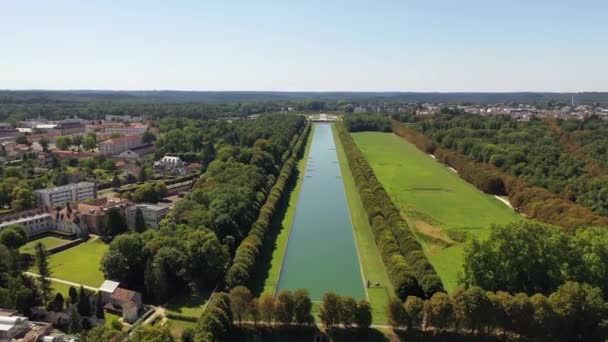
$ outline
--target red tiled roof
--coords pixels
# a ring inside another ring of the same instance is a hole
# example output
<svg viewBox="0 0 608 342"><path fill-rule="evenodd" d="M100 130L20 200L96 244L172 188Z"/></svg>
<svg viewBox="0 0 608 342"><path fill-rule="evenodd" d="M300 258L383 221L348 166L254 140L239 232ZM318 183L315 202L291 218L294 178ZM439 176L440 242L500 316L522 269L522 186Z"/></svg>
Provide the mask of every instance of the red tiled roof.
<svg viewBox="0 0 608 342"><path fill-rule="evenodd" d="M110 298L123 302L133 301L134 298L137 292L129 290L118 287L112 294Z"/></svg>
<svg viewBox="0 0 608 342"><path fill-rule="evenodd" d="M142 136L138 134L135 134L131 135L126 135L115 138L112 138L104 141L101 143L122 143L130 140L134 140L138 139L138 140L142 138Z"/></svg>

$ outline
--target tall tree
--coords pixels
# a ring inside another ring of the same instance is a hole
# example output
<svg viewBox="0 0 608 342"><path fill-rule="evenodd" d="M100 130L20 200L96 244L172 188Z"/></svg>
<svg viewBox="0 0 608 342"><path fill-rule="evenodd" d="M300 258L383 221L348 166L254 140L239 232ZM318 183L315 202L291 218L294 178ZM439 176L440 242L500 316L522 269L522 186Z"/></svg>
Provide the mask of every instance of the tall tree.
<svg viewBox="0 0 608 342"><path fill-rule="evenodd" d="M101 294L101 291L97 291L96 298L96 303L95 310L96 308L95 317L96 317L100 319L105 319L105 312L103 306L103 302Z"/></svg>
<svg viewBox="0 0 608 342"><path fill-rule="evenodd" d="M276 300L275 313L275 317L277 321L283 324L290 324L294 321L295 307L293 292L285 290L279 293Z"/></svg>
<svg viewBox="0 0 608 342"><path fill-rule="evenodd" d="M135 215L134 230L135 232L140 233L144 232L146 229L146 225L144 217L142 210L138 207L137 207Z"/></svg>
<svg viewBox="0 0 608 342"><path fill-rule="evenodd" d="M35 207L37 203L37 199L35 194L32 190L22 187L18 186L13 189L12 194L12 200L11 205L12 209L18 211L30 209Z"/></svg>
<svg viewBox="0 0 608 342"><path fill-rule="evenodd" d="M275 299L271 294L267 293L263 293L260 297L258 302L259 306L260 315L267 325L271 325L274 316L275 308Z"/></svg>
<svg viewBox="0 0 608 342"><path fill-rule="evenodd" d="M321 321L326 328L330 328L334 326L339 323L340 316L340 296L333 292L329 292L324 294L320 310L319 317Z"/></svg>
<svg viewBox="0 0 608 342"><path fill-rule="evenodd" d="M63 296L60 292L57 292L57 293L52 303L52 311L58 312L62 312L64 308L65 300Z"/></svg>
<svg viewBox="0 0 608 342"><path fill-rule="evenodd" d="M343 296L340 299L339 311L340 321L345 327L350 327L354 323L357 309L357 305L356 300L351 297Z"/></svg>
<svg viewBox="0 0 608 342"><path fill-rule="evenodd" d="M27 242L27 233L25 232L25 228L21 225L14 225L3 229L0 232L0 244L1 244L12 250L16 250Z"/></svg>
<svg viewBox="0 0 608 342"><path fill-rule="evenodd" d="M450 324L454 322L454 315L453 306L450 299L448 295L444 293L439 292L434 294L431 298L428 303L427 316L429 319L429 323L437 328L441 331L444 331Z"/></svg>
<svg viewBox="0 0 608 342"><path fill-rule="evenodd" d="M372 322L372 310L370 304L365 300L360 300L357 304L356 312L355 317L355 323L357 327L362 329L366 329L370 327Z"/></svg>
<svg viewBox="0 0 608 342"><path fill-rule="evenodd" d="M87 316L85 317L91 316L91 312L90 301L89 297L85 290L83 286L80 287L79 295L79 299L77 307L78 307L78 313L82 316Z"/></svg>
<svg viewBox="0 0 608 342"><path fill-rule="evenodd" d="M243 318L245 317L251 307L252 295L250 291L247 287L241 286L237 286L232 289L229 294L230 298L230 304L233 315L236 319L240 327Z"/></svg>
<svg viewBox="0 0 608 342"><path fill-rule="evenodd" d="M104 225L105 229L105 233L112 238L120 234L125 233L128 229L126 222L124 217L118 208L111 208L106 211L105 216L105 221Z"/></svg>
<svg viewBox="0 0 608 342"><path fill-rule="evenodd" d="M406 325L407 321L406 312L401 301L397 298L391 297L388 302L387 307L387 312L389 324L394 328L392 329L397 329L402 327Z"/></svg>
<svg viewBox="0 0 608 342"><path fill-rule="evenodd" d="M45 248L40 241L35 245L36 263L40 277L39 278L40 288L42 293L43 303L46 305L50 299L51 296L52 286L50 278L52 277L52 272L49 265L47 257L47 253Z"/></svg>
<svg viewBox="0 0 608 342"><path fill-rule="evenodd" d="M314 320L311 313L312 307L312 302L309 293L306 289L296 289L293 294L294 300L294 318L295 322L299 325L306 325L312 323Z"/></svg>
<svg viewBox="0 0 608 342"><path fill-rule="evenodd" d="M77 289L73 286L70 286L69 288L69 292L70 304L77 304L78 302L79 296L78 298L78 293Z"/></svg>
<svg viewBox="0 0 608 342"><path fill-rule="evenodd" d="M421 329L423 321L424 313L424 301L417 297L413 296L409 296L406 300L404 304L404 309L408 319L408 329L412 329L417 330Z"/></svg>

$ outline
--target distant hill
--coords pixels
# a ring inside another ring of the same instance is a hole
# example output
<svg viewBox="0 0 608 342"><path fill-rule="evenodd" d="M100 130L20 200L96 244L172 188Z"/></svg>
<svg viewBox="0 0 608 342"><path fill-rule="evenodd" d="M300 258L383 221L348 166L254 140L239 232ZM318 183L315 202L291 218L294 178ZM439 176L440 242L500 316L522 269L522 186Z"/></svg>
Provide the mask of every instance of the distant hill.
<svg viewBox="0 0 608 342"><path fill-rule="evenodd" d="M290 92L268 91L175 91L168 90L150 91L113 91L79 90L52 91L42 90L0 90L0 103L10 103L21 102L25 103L48 102L114 101L159 102L210 102L214 103L245 102L316 100L334 101L341 100L360 102L427 102L456 104L457 103L502 103L506 102L527 103L546 103L550 101L565 103L570 103L572 95L576 95L580 104L590 104L597 103L608 104L608 92L560 93L526 92L498 93L474 93L460 92L448 93L392 92Z"/></svg>

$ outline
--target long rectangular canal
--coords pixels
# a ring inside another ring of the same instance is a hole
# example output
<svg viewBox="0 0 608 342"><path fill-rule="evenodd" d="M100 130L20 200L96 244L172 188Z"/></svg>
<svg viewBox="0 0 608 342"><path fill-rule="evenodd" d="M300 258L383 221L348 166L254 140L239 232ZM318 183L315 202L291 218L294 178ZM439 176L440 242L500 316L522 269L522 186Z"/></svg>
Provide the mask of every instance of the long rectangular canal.
<svg viewBox="0 0 608 342"><path fill-rule="evenodd" d="M302 184L299 195L295 214L279 279L278 290L304 288L309 290L313 300L320 300L325 292L331 291L357 298L365 298L365 293L354 239L353 231L331 125L331 124L316 124Z"/></svg>

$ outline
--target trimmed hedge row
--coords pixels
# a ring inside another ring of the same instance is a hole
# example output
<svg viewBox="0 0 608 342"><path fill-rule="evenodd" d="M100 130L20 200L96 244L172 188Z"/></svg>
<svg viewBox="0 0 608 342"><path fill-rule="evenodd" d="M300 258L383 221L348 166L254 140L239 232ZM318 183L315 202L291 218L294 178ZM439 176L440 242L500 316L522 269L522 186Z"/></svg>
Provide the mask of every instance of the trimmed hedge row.
<svg viewBox="0 0 608 342"><path fill-rule="evenodd" d="M227 293L220 292L214 294L210 299L204 312L198 320L196 327L196 341L223 341L227 335L231 330L233 326L233 317L230 305L230 299Z"/></svg>
<svg viewBox="0 0 608 342"><path fill-rule="evenodd" d="M367 162L346 129L342 124L337 124L338 135L343 147L363 204L373 231L376 244L381 254L398 297L403 301L410 295L431 297L436 292L444 291L442 282L406 223L401 217L400 213L374 174L372 169Z"/></svg>
<svg viewBox="0 0 608 342"><path fill-rule="evenodd" d="M259 216L252 226L247 236L242 242L237 249L232 264L228 270L225 280L227 287L231 288L236 286L248 284L252 276L270 225L272 217L280 200L305 146L310 130L310 123L304 127L302 134L294 138L290 153L283 166L280 173L268 195L265 203L261 208L259 212Z"/></svg>
<svg viewBox="0 0 608 342"><path fill-rule="evenodd" d="M492 194L502 195L507 194L513 207L530 218L570 229L586 226L608 226L608 218L597 214L592 211L569 200L562 198L548 190L530 185L522 179L508 174L489 164L476 161L453 150L438 146L429 138L423 134L412 130L393 120L393 132L413 144L419 149L430 154L434 154L439 161L452 167L457 170L462 178L482 191Z"/></svg>

